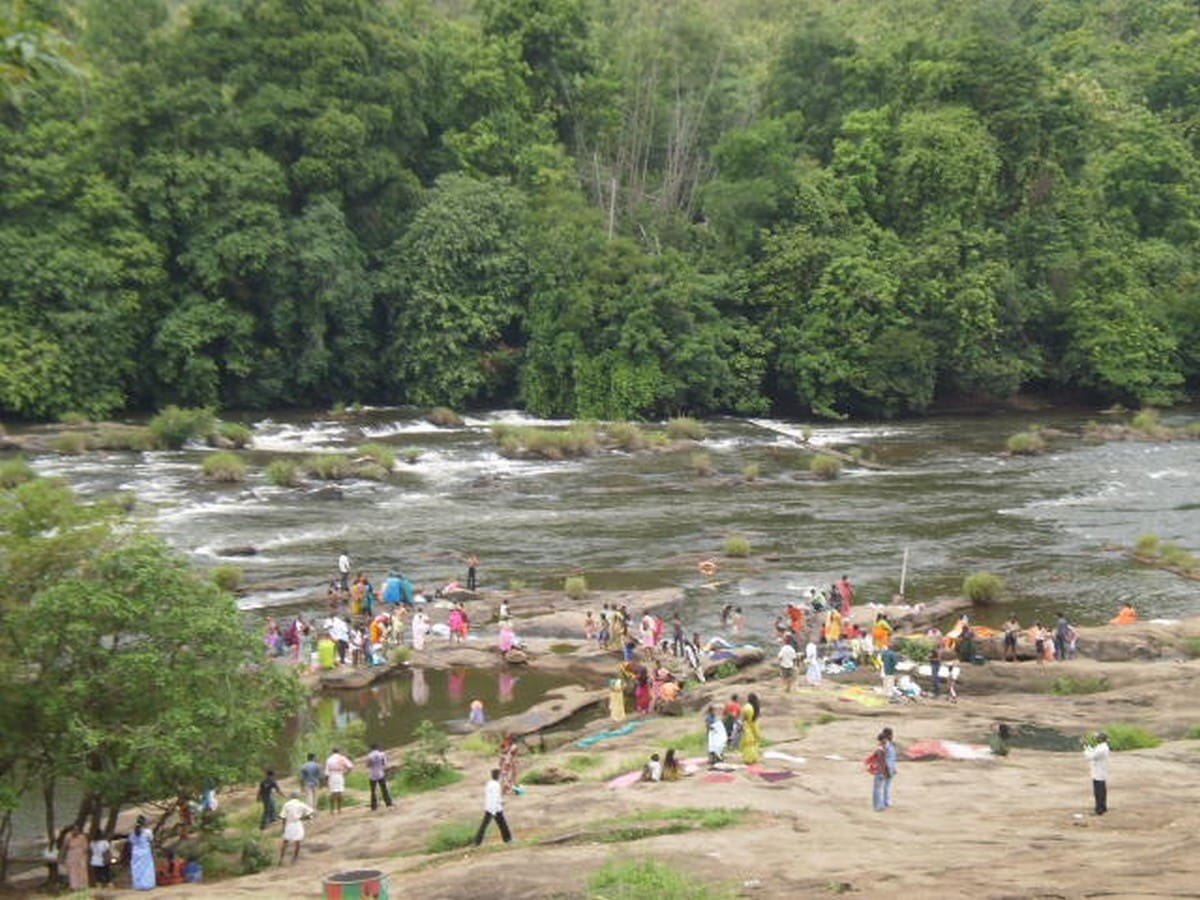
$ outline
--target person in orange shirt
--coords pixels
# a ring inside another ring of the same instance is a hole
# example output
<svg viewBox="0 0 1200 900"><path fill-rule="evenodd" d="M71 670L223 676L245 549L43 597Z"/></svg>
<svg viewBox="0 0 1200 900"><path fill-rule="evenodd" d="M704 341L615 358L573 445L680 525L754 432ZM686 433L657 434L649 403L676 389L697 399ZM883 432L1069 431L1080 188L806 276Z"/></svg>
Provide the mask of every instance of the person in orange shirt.
<svg viewBox="0 0 1200 900"><path fill-rule="evenodd" d="M1110 624L1119 625L1131 624L1137 622L1137 613L1133 606L1127 601L1116 616L1110 620Z"/></svg>
<svg viewBox="0 0 1200 900"><path fill-rule="evenodd" d="M872 630L872 635L874 646L877 651L882 650L890 644L890 640L893 629L885 614L880 612L876 617Z"/></svg>

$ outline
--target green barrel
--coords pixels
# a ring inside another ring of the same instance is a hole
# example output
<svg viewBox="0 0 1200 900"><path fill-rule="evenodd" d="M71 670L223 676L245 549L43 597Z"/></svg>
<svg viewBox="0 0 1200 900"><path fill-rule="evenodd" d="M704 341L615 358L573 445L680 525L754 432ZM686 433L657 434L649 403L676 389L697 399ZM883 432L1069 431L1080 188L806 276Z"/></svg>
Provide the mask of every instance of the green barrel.
<svg viewBox="0 0 1200 900"><path fill-rule="evenodd" d="M340 872L326 877L323 881L325 900L390 900L389 876L378 870L363 869Z"/></svg>

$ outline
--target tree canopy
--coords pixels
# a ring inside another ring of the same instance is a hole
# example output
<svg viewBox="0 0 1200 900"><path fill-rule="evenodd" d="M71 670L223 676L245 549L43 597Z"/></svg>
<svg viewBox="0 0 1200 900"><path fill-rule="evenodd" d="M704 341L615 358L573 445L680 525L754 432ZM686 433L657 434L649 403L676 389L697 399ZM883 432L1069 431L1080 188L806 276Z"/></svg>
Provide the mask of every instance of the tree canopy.
<svg viewBox="0 0 1200 900"><path fill-rule="evenodd" d="M1186 401L1200 389L1200 7L1188 0L863 0L518 0L396 0L27 0L0 6L0 415L38 419L179 405L244 408L360 401L460 406L517 402L543 415L625 417L778 410L830 416L919 414L941 402L1002 398L1025 388L1136 404Z"/></svg>
<svg viewBox="0 0 1200 900"><path fill-rule="evenodd" d="M68 781L82 788L78 821L111 830L118 812L127 805L198 796L206 781L224 785L244 780L270 751L300 695L292 672L264 661L257 638L242 620L232 597L192 570L160 540L129 529L113 504L79 504L66 486L46 480L34 480L0 494L0 708L0 798L12 800L33 785L41 785L51 799L56 784Z"/></svg>

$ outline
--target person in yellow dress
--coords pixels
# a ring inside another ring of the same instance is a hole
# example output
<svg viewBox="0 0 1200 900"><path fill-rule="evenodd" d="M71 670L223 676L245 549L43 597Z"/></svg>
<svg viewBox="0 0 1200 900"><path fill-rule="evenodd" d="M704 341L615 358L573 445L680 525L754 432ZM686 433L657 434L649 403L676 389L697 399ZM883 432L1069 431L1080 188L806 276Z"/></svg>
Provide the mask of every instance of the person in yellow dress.
<svg viewBox="0 0 1200 900"><path fill-rule="evenodd" d="M612 678L609 683L609 702L610 718L615 722L623 722L625 719L624 692L624 686L622 678Z"/></svg>
<svg viewBox="0 0 1200 900"><path fill-rule="evenodd" d="M743 762L747 764L757 763L761 757L759 721L760 717L760 704L759 699L755 693L751 693L741 709L742 731L740 746Z"/></svg>

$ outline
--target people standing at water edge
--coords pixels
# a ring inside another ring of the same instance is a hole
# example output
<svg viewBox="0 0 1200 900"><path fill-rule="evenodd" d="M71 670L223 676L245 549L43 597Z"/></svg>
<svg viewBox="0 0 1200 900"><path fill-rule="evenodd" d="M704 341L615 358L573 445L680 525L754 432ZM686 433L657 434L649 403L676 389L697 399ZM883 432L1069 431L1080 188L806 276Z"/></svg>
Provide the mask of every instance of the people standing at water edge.
<svg viewBox="0 0 1200 900"><path fill-rule="evenodd" d="M373 743L365 760L370 782L371 808L374 812L378 807L377 789L385 805L389 808L394 804L389 793L386 779L387 771L387 761L386 754L379 747L378 743Z"/></svg>
<svg viewBox="0 0 1200 900"><path fill-rule="evenodd" d="M274 771L267 768L264 779L259 783L257 798L262 804L262 814L260 822L260 830L265 829L276 820L276 807L274 798L276 794L282 797L282 793L274 776Z"/></svg>
<svg viewBox="0 0 1200 900"><path fill-rule="evenodd" d="M343 755L338 748L334 748L325 763L324 770L330 797L330 811L337 814L342 810L343 796L345 789L345 775L355 767L350 759Z"/></svg>
<svg viewBox="0 0 1200 900"><path fill-rule="evenodd" d="M484 816L474 840L474 846L480 846L490 821L495 820L499 828L504 843L511 843L512 837L503 812L503 802L500 781L500 769L492 769L490 778L485 787L484 804Z"/></svg>
<svg viewBox="0 0 1200 900"><path fill-rule="evenodd" d="M1017 660L1016 650L1018 637L1020 632L1020 625L1015 615L1011 615L1004 625L1003 634L1003 653L1005 661L1016 662Z"/></svg>
<svg viewBox="0 0 1200 900"><path fill-rule="evenodd" d="M849 616L853 599L853 588L846 574L845 573L836 585L837 593L840 599L840 611L843 616Z"/></svg>
<svg viewBox="0 0 1200 900"><path fill-rule="evenodd" d="M289 844L293 845L293 864L297 861L301 845L305 835L303 820L314 814L315 810L309 805L300 800L295 792L283 805L280 814L284 824L279 860L281 866Z"/></svg>
<svg viewBox="0 0 1200 900"><path fill-rule="evenodd" d="M146 821L144 816L139 815L136 820L135 827L127 839L130 849L130 862L131 884L134 890L150 890L156 887L155 867L152 846L153 836L151 831L145 827Z"/></svg>
<svg viewBox="0 0 1200 900"><path fill-rule="evenodd" d="M473 553L467 555L466 559L467 569L467 577L466 579L468 591L475 592L477 588L477 569L480 563L478 556Z"/></svg>
<svg viewBox="0 0 1200 900"><path fill-rule="evenodd" d="M351 561L347 551L344 548L338 559L339 587L342 592L349 592L350 585L349 579L351 568Z"/></svg>
<svg viewBox="0 0 1200 900"><path fill-rule="evenodd" d="M413 615L411 628L412 634L412 645L414 650L423 650L425 645L425 639L430 629L427 616L423 610L417 609Z"/></svg>
<svg viewBox="0 0 1200 900"><path fill-rule="evenodd" d="M896 773L896 753L891 727L882 730L877 737L878 745L874 754L873 775L873 806L876 812L891 806L890 797L891 783Z"/></svg>
<svg viewBox="0 0 1200 900"><path fill-rule="evenodd" d="M308 753L306 761L301 767L299 773L299 780L307 804L315 811L317 807L317 791L320 784L322 773L320 764L316 762L315 753Z"/></svg>
<svg viewBox="0 0 1200 900"><path fill-rule="evenodd" d="M1096 815L1104 815L1107 810L1107 779L1110 748L1107 739L1107 735L1103 732L1097 732L1092 742L1085 741L1084 754L1090 764L1094 803L1094 811Z"/></svg>
<svg viewBox="0 0 1200 900"><path fill-rule="evenodd" d="M1067 649L1070 638L1071 627L1064 613L1059 611L1054 628L1053 635L1053 640L1056 659L1061 662L1067 658Z"/></svg>

